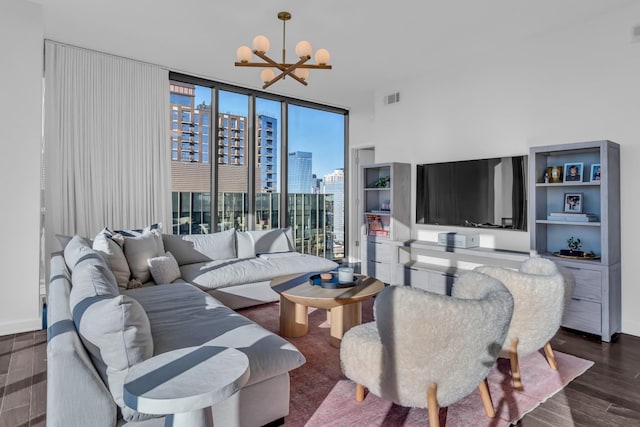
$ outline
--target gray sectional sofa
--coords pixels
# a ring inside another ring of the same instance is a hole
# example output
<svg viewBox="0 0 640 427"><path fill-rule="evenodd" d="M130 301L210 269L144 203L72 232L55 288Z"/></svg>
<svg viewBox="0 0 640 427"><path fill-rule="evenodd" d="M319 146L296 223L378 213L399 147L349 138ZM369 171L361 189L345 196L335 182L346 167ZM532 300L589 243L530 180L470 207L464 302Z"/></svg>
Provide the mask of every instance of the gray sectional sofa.
<svg viewBox="0 0 640 427"><path fill-rule="evenodd" d="M124 404L122 387L129 368L157 355L181 348L210 345L235 348L245 353L249 360L250 377L246 385L228 399L212 406L214 424L221 426L260 426L281 421L289 412L289 371L305 363L304 356L290 343L231 309L278 299L268 285L270 280L279 275L298 272L327 271L336 267L336 263L316 257L294 253L288 230L273 230L266 232L227 232L194 236L174 236L148 230L138 233L115 233L105 229L92 242L76 235L65 244L64 251L52 255L50 281L48 290L47 405L47 426L164 426L164 418L140 413Z"/></svg>

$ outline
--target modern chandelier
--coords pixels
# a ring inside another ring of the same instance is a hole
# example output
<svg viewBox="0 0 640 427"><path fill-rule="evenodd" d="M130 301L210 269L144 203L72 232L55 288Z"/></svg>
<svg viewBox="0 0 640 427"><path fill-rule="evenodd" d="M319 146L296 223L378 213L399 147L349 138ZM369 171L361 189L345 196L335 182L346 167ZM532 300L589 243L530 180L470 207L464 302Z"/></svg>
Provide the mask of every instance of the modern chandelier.
<svg viewBox="0 0 640 427"><path fill-rule="evenodd" d="M296 55L299 59L296 63L286 63L285 39L285 29L286 21L290 20L292 16L289 12L283 11L278 13L277 17L283 22L282 62L278 63L266 55L269 49L270 45L269 39L263 35L256 36L253 40L253 50L244 45L237 49L237 61L234 66L255 67L263 67L260 76L264 84L262 88L265 89L288 75L302 84L306 86L308 84L306 80L309 75L309 69L331 69L332 65L328 65L330 58L329 52L325 49L319 49L315 54L315 58L316 64L308 64L312 53L312 47L310 43L304 40L297 43L295 50ZM264 62L251 62L254 54ZM275 68L279 72L276 76Z"/></svg>

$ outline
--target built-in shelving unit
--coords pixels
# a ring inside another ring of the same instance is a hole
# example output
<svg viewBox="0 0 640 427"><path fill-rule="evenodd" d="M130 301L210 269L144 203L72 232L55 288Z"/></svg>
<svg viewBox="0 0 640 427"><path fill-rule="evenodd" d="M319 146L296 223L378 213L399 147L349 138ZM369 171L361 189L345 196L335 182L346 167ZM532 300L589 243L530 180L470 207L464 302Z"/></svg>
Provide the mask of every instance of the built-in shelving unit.
<svg viewBox="0 0 640 427"><path fill-rule="evenodd" d="M363 273L377 278L385 283L392 284L397 284L401 273L397 260L397 247L410 238L410 201L411 175L410 164L402 163L385 163L380 164L361 166L361 173L363 186L360 199L363 207L363 231L366 235L365 262L363 262Z"/></svg>
<svg viewBox="0 0 640 427"><path fill-rule="evenodd" d="M610 141L594 141L580 143L535 147L530 148L529 163L529 214L531 249L536 250L541 256L548 257L571 272L576 280L576 288L571 302L565 313L563 326L598 335L605 341L610 341L613 334L621 330L620 305L620 282L621 278L620 257L620 145ZM571 236L581 240L581 249L588 256L572 258L559 257L561 250L568 249L568 240ZM576 164L582 164L582 173L578 181L569 181L563 178L569 172L564 168ZM574 215L566 210L567 197L576 194L579 198L580 207ZM549 182L551 167L562 168L562 178L557 182ZM577 222L578 214L591 214L590 222ZM569 213L572 220L563 220L560 215L557 220L552 215ZM592 178L592 168L599 166L599 179Z"/></svg>

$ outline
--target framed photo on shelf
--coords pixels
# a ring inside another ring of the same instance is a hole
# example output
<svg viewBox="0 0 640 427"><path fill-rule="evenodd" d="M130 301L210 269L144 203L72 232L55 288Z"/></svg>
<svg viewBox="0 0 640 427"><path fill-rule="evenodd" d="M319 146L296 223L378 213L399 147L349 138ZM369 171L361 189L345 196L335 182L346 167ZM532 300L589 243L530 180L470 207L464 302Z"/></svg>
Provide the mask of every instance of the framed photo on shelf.
<svg viewBox="0 0 640 427"><path fill-rule="evenodd" d="M566 213L583 213L583 193L564 193L564 207L563 211Z"/></svg>
<svg viewBox="0 0 640 427"><path fill-rule="evenodd" d="M564 173L563 182L567 183L568 182L581 182L583 177L583 163L579 162L574 163L564 163Z"/></svg>
<svg viewBox="0 0 640 427"><path fill-rule="evenodd" d="M601 165L599 164L592 164L591 167L590 182L595 182L600 181L601 169Z"/></svg>

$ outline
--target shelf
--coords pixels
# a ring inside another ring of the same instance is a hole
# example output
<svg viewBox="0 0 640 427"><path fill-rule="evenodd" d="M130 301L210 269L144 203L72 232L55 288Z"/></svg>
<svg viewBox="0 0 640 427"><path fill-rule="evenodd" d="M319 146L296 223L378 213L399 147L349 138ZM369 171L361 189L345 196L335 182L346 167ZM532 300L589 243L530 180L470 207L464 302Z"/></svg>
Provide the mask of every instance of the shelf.
<svg viewBox="0 0 640 427"><path fill-rule="evenodd" d="M390 216L391 214L391 212L390 211L382 212L369 211L365 212L365 215L376 215L381 216L379 215L386 216Z"/></svg>
<svg viewBox="0 0 640 427"><path fill-rule="evenodd" d="M391 187L368 187L363 189L366 191L371 191L376 190L374 191L387 190L387 191L391 190Z"/></svg>
<svg viewBox="0 0 640 427"><path fill-rule="evenodd" d="M597 227L601 226L601 222L592 222L570 221L561 221L541 220L536 220L536 224L545 224L558 225L569 226L573 225L582 226L588 226Z"/></svg>
<svg viewBox="0 0 640 427"><path fill-rule="evenodd" d="M561 183L542 183L536 182L536 187L567 187L590 186L600 186L600 181L597 181L593 182L589 182Z"/></svg>
<svg viewBox="0 0 640 427"><path fill-rule="evenodd" d="M421 262L417 261L411 261L404 264L405 269L406 268L434 272L449 275L457 275L463 272L470 271L459 267L447 266L437 264Z"/></svg>

